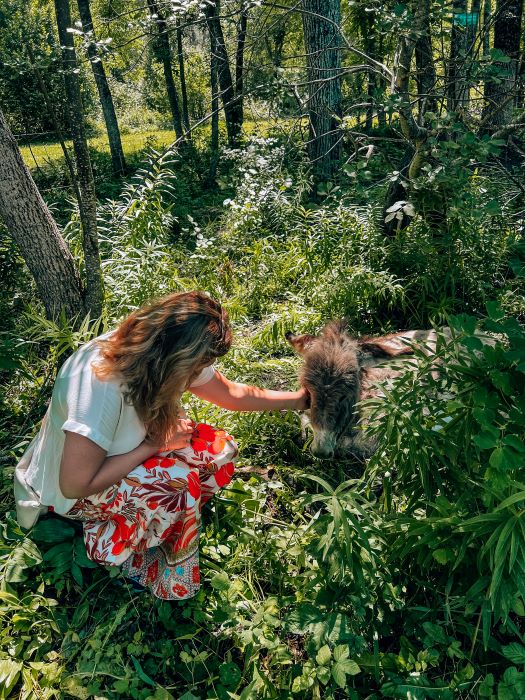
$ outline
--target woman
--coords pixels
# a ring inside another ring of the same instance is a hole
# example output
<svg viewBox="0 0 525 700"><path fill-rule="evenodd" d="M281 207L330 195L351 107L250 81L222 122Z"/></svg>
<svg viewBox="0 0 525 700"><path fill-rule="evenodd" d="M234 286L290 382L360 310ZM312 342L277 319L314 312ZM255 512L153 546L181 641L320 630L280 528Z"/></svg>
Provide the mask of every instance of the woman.
<svg viewBox="0 0 525 700"><path fill-rule="evenodd" d="M199 587L198 543L201 505L232 479L236 445L227 433L204 424L195 425L180 412L180 398L186 390L207 401L230 410L247 411L306 408L307 399L304 390L289 392L266 390L229 381L213 367L214 360L229 351L232 336L226 313L217 302L201 292L175 293L133 312L117 329L86 344L66 361L58 373L50 405L40 430L17 466L15 477L18 522L24 527L32 527L40 513L50 510L67 517L82 520L88 557L103 564L120 565L124 574L146 586L160 599L182 599L194 595Z"/></svg>

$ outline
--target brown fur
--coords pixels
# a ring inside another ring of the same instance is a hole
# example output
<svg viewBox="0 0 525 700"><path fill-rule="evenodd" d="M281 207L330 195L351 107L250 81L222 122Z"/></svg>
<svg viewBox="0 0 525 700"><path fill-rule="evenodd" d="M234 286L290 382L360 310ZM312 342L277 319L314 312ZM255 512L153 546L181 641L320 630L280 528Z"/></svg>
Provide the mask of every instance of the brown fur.
<svg viewBox="0 0 525 700"><path fill-rule="evenodd" d="M371 385L376 381L383 381L400 373L395 370L388 369L370 368L387 359L412 353L412 349L401 340L402 334L393 334L377 338L354 339L348 334L344 321L331 321L322 331L319 336L286 334L288 341L304 357L304 364L300 374L300 382L308 391L311 397L310 420L314 435L311 449L314 455L320 457L332 457L335 452L351 452L361 458L369 456L375 450L375 445L363 435L363 431L357 428L360 417L355 404L360 400L378 395L378 390Z"/></svg>

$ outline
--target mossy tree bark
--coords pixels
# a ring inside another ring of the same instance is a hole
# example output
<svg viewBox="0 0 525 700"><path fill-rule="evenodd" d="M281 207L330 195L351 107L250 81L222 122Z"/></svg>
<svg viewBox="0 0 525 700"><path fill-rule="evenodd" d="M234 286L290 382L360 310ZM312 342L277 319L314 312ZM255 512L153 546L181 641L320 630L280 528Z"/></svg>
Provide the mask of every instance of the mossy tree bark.
<svg viewBox="0 0 525 700"><path fill-rule="evenodd" d="M339 120L341 116L341 50L340 25L341 19L340 0L302 0L303 31L307 63L309 130L308 153L316 182L331 180L339 166L342 152L342 135L339 130Z"/></svg>
<svg viewBox="0 0 525 700"><path fill-rule="evenodd" d="M0 216L10 234L16 242L21 254L35 281L39 296L43 304L48 318L55 319L62 313L73 323L75 317L82 318L87 312L83 288L70 251L64 241L56 224L39 192L23 159L15 139L9 128L2 112L0 110Z"/></svg>

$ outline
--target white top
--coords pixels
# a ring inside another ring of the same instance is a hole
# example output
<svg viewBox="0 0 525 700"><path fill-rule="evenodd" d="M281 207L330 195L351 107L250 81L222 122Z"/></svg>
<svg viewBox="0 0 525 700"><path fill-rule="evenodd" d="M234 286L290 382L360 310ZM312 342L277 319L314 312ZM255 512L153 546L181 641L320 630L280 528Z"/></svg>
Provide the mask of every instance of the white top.
<svg viewBox="0 0 525 700"><path fill-rule="evenodd" d="M47 511L47 506L53 506L55 513L66 514L72 507L77 499L68 499L61 492L59 486L59 472L66 430L85 436L107 451L108 456L126 453L136 448L145 438L146 428L133 407L124 400L122 384L117 380L104 381L97 378L91 365L99 357L99 348L95 341L109 337L109 333L87 343L67 359L57 375L50 404L39 431L18 463L15 473L15 492L18 523L27 528L32 526L41 512ZM191 382L191 387L201 386L211 380L215 373L213 366L208 366Z"/></svg>

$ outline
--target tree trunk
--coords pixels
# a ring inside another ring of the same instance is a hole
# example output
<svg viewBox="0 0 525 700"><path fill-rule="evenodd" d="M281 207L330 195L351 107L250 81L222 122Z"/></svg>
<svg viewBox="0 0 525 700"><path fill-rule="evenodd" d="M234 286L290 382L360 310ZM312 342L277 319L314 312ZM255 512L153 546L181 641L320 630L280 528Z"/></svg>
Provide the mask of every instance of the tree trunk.
<svg viewBox="0 0 525 700"><path fill-rule="evenodd" d="M243 109L244 105L244 52L247 30L248 14L248 10L245 4L244 0L241 0L241 11L237 31L237 41L235 71L235 93L239 108L239 113L241 124L243 123L244 115Z"/></svg>
<svg viewBox="0 0 525 700"><path fill-rule="evenodd" d="M185 66L183 48L183 37L179 19L177 19L176 24L177 28L176 32L177 42L177 47L179 71L179 78L181 87L182 107L182 112L184 127L188 139L191 139L189 111L185 72Z"/></svg>
<svg viewBox="0 0 525 700"><path fill-rule="evenodd" d="M416 68L416 79L418 91L418 102L419 122L422 126L424 122L424 114L427 112L435 112L437 109L437 103L435 91L436 87L436 74L433 56L429 16L427 16L423 32L418 38L415 48Z"/></svg>
<svg viewBox="0 0 525 700"><path fill-rule="evenodd" d="M147 0L150 15L156 25L156 36L153 46L154 54L157 60L162 63L167 93L175 132L177 139L183 139L184 133L178 97L172 70L171 57L171 51L168 30L166 21L158 6L156 0Z"/></svg>
<svg viewBox="0 0 525 700"><path fill-rule="evenodd" d="M35 281L39 296L44 305L48 319L56 319L63 312L71 323L77 317L83 317L87 312L82 285L71 254L63 239L24 162L16 141L0 110L0 216L10 234L16 242L21 254Z"/></svg>
<svg viewBox="0 0 525 700"><path fill-rule="evenodd" d="M463 109L468 101L468 89L466 81L466 71L467 49L468 34L465 20L465 27L461 18L467 18L467 0L453 0L453 23L451 36L449 65L448 76L448 107L449 111L455 111Z"/></svg>
<svg viewBox="0 0 525 700"><path fill-rule="evenodd" d="M488 80L485 85L485 95L486 105L484 110L483 119L486 130L500 129L511 121L513 109L516 105L517 91L517 83L519 64L521 27L523 10L523 0L498 0L494 25L494 48L498 49L510 59L507 63L501 62L496 63L499 69L498 82Z"/></svg>
<svg viewBox="0 0 525 700"><path fill-rule="evenodd" d="M237 147L242 127L242 110L236 97L232 77L228 55L226 49L225 41L220 20L220 11L219 0L207 4L204 10L210 35L213 39L219 84L225 116L229 147Z"/></svg>
<svg viewBox="0 0 525 700"><path fill-rule="evenodd" d="M302 8L304 39L307 58L309 130L308 152L313 171L315 182L331 180L339 165L342 151L342 137L338 130L341 113L341 87L340 74L341 70L340 49L340 0L302 0Z"/></svg>
<svg viewBox="0 0 525 700"><path fill-rule="evenodd" d="M103 63L98 55L89 0L77 0L78 7L84 33L92 32L87 50L98 92L101 104L108 137L111 155L113 173L117 176L123 176L126 172L126 166L119 128L111 92L106 75Z"/></svg>
<svg viewBox="0 0 525 700"><path fill-rule="evenodd" d="M483 0L483 55L488 57L490 48L490 36L491 16L492 18L491 9L491 0Z"/></svg>
<svg viewBox="0 0 525 700"><path fill-rule="evenodd" d="M367 99L368 105L366 109L366 131L370 133L373 126L373 121L376 86L376 74L374 70L369 69L367 79ZM377 58L375 30L375 21L374 12L369 12L366 18L366 30L364 38L365 51L368 56L374 59Z"/></svg>
<svg viewBox="0 0 525 700"><path fill-rule="evenodd" d="M211 98L211 133L210 150L211 154L210 161L210 166L208 176L208 183L210 186L215 184L219 153L219 105L218 82L218 76L216 52L216 43L213 35L210 31L210 76Z"/></svg>
<svg viewBox="0 0 525 700"><path fill-rule="evenodd" d="M82 241L83 245L86 279L86 303L93 317L101 316L104 293L103 281L98 243L96 197L93 176L85 132L83 108L78 77L76 56L72 33L67 31L72 25L70 13L69 0L55 0L55 9L59 38L62 50L62 61L64 69L64 81L68 107L68 118L74 149L81 200L79 206L83 237Z"/></svg>
<svg viewBox="0 0 525 700"><path fill-rule="evenodd" d="M394 235L396 231L404 229L410 223L411 218L403 212L400 220L385 221L387 210L397 202L408 199L411 187L411 182L419 173L425 157L425 146L428 135L427 130L418 124L413 114L411 98L409 92L411 65L417 42L425 33L425 28L429 25L430 7L430 0L413 0L413 12L414 18L410 32L400 34L396 51L393 82L394 92L398 99L399 122L403 135L407 141L407 148L401 160L398 170L402 177L395 182L391 184L387 192L383 214L383 228L385 235Z"/></svg>

